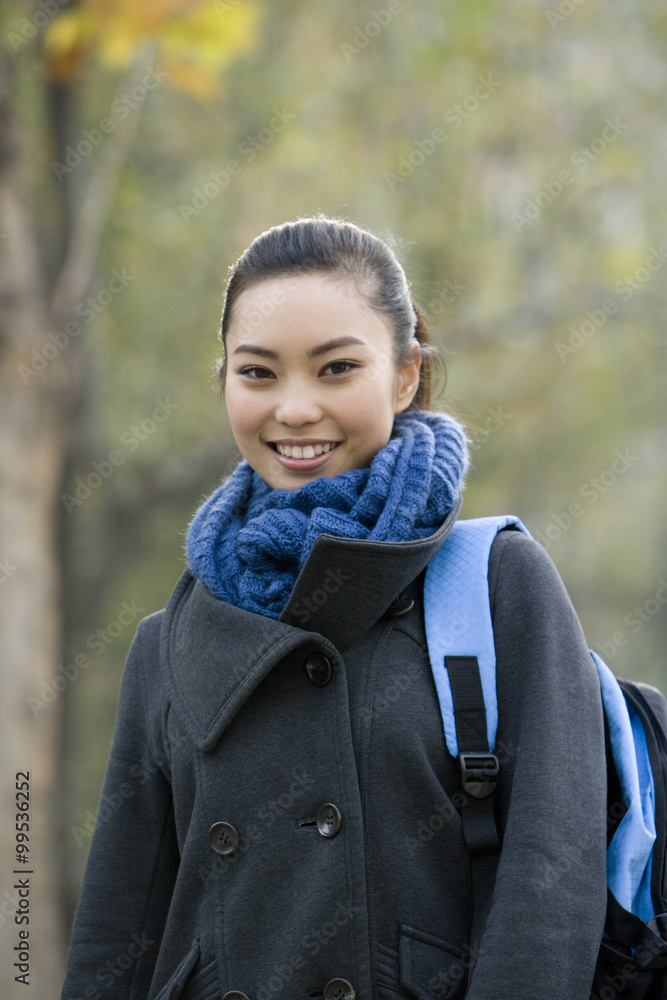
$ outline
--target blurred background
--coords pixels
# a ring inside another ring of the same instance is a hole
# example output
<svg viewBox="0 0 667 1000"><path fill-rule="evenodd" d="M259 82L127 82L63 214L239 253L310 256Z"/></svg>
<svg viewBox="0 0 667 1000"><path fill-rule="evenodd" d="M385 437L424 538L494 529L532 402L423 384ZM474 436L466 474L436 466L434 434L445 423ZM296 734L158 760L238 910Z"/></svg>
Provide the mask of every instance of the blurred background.
<svg viewBox="0 0 667 1000"><path fill-rule="evenodd" d="M657 0L384 0L314 5L303 0L79 0L5 1L0 16L0 636L2 799L0 902L0 994L23 997L16 967L18 879L30 870L30 982L39 1000L56 999L111 738L122 666L139 618L164 606L183 567L184 532L195 507L239 461L212 373L227 268L257 234L273 224L319 211L352 220L393 242L447 361L448 381L437 402L467 421L474 449L463 516L515 512L548 549L565 582L589 640L619 676L639 677L667 689L665 310L667 282L667 56L667 8ZM30 841L17 840L15 778L30 773Z"/></svg>

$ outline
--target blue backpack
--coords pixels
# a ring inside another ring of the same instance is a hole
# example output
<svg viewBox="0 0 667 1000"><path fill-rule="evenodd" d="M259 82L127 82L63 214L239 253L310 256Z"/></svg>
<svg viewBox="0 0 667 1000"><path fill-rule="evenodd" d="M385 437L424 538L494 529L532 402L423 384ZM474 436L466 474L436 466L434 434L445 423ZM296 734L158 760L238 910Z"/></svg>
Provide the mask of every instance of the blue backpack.
<svg viewBox="0 0 667 1000"><path fill-rule="evenodd" d="M607 857L608 904L605 927L593 984L594 994L628 1000L667 1000L667 701L658 689L638 682L618 680L595 652L590 652L599 675L604 714L607 761L608 804L617 806L611 815L613 834L608 840ZM458 521L426 569L424 592L424 612L428 650L444 724L447 749L460 761L462 789L460 814L471 867L472 943L480 942L491 901L501 849L492 802L501 764L494 753L498 715L495 650L488 585L488 564L491 547L498 531L508 527L531 535L516 516L504 516Z"/></svg>

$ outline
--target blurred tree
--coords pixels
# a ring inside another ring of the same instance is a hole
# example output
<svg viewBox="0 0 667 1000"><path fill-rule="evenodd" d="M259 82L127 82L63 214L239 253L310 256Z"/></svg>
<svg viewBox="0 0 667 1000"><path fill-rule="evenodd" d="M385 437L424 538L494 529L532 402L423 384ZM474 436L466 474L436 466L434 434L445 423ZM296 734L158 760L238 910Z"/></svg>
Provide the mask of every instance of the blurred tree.
<svg viewBox="0 0 667 1000"><path fill-rule="evenodd" d="M75 586L62 555L69 548L67 506L59 501L69 466L77 467L77 421L85 419L88 375L86 327L130 281L126 268L115 269L91 296L100 247L144 102L163 83L198 100L209 101L220 94L224 69L240 54L249 52L255 44L257 9L253 3L203 3L198 0L105 3L101 0L85 0L61 12L59 4L16 4L4 12L0 62L0 299L3 305L0 333L0 424L2 597L0 627L1 701L2 815L15 814L15 772L30 772L30 845L32 958L29 983L44 1000L58 995L65 946L57 830L58 764L67 730L62 721L66 700L57 698L84 665L82 654L70 661L61 623L77 632L88 620L100 596ZM178 480L152 469L131 501L115 502L113 487L108 491L106 517L115 523L91 554L105 568L98 581L111 581L116 563L131 548L157 503L201 480L207 457L197 454L180 467ZM86 96L81 77L91 59L121 79L120 92L94 126L79 131ZM14 941L5 935L0 975L0 993L9 998L15 988ZM31 202L30 173L46 173L49 161L53 177L42 218ZM0 845L6 866L14 852L14 825L3 824ZM43 54L36 54L29 44L48 21ZM71 503L78 504L91 484L83 484ZM100 463L98 481L108 474Z"/></svg>

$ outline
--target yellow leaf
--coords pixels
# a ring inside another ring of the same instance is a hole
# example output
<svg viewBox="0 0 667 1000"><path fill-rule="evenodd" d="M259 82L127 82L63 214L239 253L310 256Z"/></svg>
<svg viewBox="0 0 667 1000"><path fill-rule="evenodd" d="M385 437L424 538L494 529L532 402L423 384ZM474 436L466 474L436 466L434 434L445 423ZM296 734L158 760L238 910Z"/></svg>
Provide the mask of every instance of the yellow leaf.
<svg viewBox="0 0 667 1000"><path fill-rule="evenodd" d="M81 0L77 7L63 12L51 21L45 37L48 70L53 77L64 81L74 79L88 57L119 70L128 65L134 55L150 41L156 44L156 57L168 59L170 66L168 84L202 99L209 98L219 91L221 72L234 57L251 51L256 43L259 14L259 5L251 0L236 5L226 0L151 0L142 4L132 0Z"/></svg>
<svg viewBox="0 0 667 1000"><path fill-rule="evenodd" d="M187 17L175 19L166 26L160 37L160 46L173 53L178 53L210 68L222 68L238 53L246 52L254 45L259 12L255 5L247 2L243 5L232 9L224 18L220 17L214 6L209 1Z"/></svg>

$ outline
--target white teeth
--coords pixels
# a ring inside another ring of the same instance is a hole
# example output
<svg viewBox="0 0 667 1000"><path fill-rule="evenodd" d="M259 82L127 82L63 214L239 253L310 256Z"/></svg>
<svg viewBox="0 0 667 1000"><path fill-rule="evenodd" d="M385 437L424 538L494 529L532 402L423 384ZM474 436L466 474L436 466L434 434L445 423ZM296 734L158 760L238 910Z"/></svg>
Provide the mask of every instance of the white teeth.
<svg viewBox="0 0 667 1000"><path fill-rule="evenodd" d="M336 447L337 442L329 442L322 445L318 444L314 445L305 445L303 448L297 445L289 445L280 443L276 443L276 447L279 453L285 456L285 457L311 459L329 451Z"/></svg>

